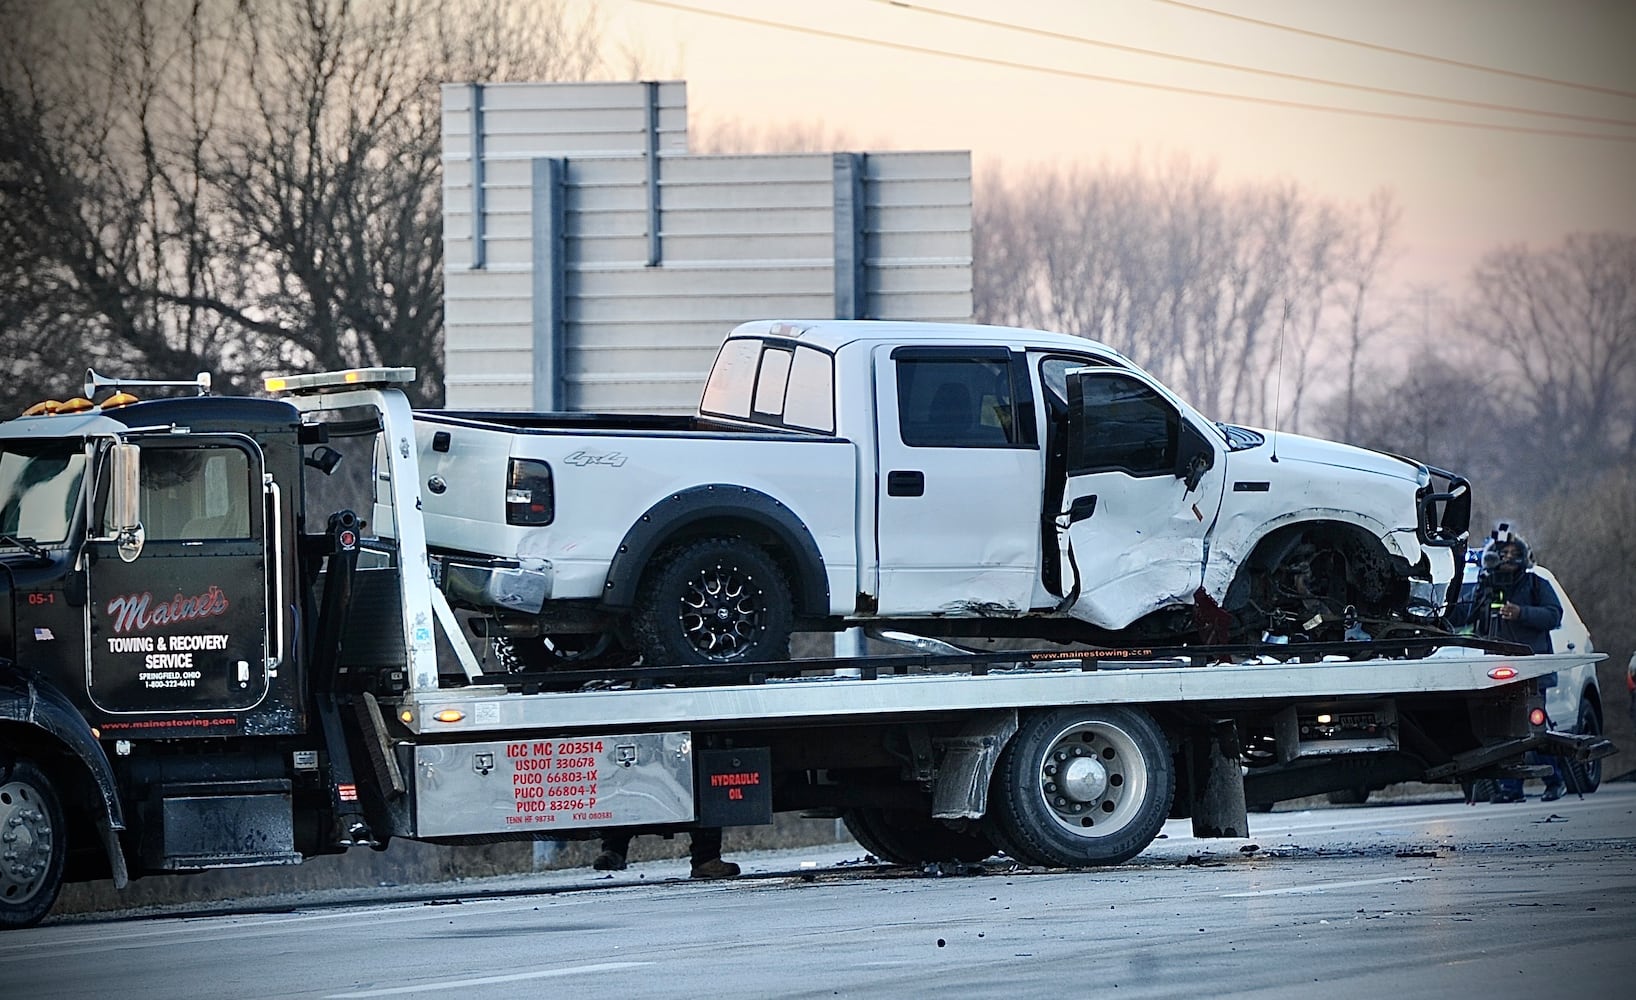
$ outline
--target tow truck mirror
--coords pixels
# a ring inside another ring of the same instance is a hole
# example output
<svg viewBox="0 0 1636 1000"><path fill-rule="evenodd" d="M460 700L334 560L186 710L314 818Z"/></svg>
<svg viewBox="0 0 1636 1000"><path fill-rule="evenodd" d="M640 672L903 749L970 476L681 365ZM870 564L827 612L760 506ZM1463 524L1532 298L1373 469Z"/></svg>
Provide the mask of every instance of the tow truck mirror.
<svg viewBox="0 0 1636 1000"><path fill-rule="evenodd" d="M144 532L140 520L140 446L122 442L114 444L110 451L111 474L109 508L109 524L121 559L126 562L134 561L140 554L144 539Z"/></svg>

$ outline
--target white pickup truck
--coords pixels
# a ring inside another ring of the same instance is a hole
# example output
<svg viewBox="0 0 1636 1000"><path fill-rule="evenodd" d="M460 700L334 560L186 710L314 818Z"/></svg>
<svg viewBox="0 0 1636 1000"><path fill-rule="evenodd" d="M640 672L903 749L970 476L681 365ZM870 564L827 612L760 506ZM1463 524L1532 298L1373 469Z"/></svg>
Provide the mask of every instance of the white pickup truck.
<svg viewBox="0 0 1636 1000"><path fill-rule="evenodd" d="M1463 479L1406 459L1288 433L1270 433L1210 421L1114 349L1072 335L976 325L823 320L746 322L724 340L693 417L428 411L415 414L424 520L435 571L453 602L478 612L529 667L562 661L684 664L786 657L791 632L875 625L933 636L1013 636L1108 645L1390 638L1434 630L1466 536L1470 497Z"/></svg>

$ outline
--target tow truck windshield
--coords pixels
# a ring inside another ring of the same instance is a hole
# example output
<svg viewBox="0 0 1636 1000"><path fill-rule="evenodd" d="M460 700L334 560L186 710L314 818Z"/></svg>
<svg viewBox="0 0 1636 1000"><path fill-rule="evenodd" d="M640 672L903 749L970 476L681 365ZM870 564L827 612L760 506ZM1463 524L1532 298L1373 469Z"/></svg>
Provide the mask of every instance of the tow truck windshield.
<svg viewBox="0 0 1636 1000"><path fill-rule="evenodd" d="M38 442L8 441L0 444L0 549L16 547L31 551L36 547L60 544L68 539L80 495L85 463L84 453L75 442L61 441Z"/></svg>

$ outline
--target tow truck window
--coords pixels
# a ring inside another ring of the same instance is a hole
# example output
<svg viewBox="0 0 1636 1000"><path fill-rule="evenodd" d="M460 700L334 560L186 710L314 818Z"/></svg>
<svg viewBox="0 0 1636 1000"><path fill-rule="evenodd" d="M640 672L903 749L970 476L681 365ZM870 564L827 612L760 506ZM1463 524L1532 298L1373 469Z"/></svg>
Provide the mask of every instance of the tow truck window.
<svg viewBox="0 0 1636 1000"><path fill-rule="evenodd" d="M59 441L44 445L7 442L0 450L0 533L49 545L67 540L79 497L84 467L84 453Z"/></svg>
<svg viewBox="0 0 1636 1000"><path fill-rule="evenodd" d="M191 541L213 539L242 539L250 536L249 462L245 453L235 448L146 448L142 455L141 518L149 541Z"/></svg>

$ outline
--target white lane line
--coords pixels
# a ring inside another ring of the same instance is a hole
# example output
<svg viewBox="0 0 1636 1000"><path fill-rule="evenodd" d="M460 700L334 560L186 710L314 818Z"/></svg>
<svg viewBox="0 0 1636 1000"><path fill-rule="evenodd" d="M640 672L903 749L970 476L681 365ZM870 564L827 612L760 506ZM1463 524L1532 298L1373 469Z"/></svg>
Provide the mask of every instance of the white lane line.
<svg viewBox="0 0 1636 1000"><path fill-rule="evenodd" d="M650 965L650 962L616 962L538 970L531 972L424 983L416 985L327 995L326 1000L350 1000L444 990L449 990L503 983L613 971Z"/></svg>
<svg viewBox="0 0 1636 1000"><path fill-rule="evenodd" d="M185 936L189 943L265 937L305 931L315 921L366 921L371 924L415 922L450 918L456 914L501 914L541 906L536 896L519 899L466 900L456 909L419 902L360 902L340 911L317 914L296 914L246 918L207 915L167 919L165 927L139 930L123 930L116 924L106 928L99 937L25 941L16 945L0 944L0 955L12 951L26 951L33 957L50 953L57 956L80 955L121 950L172 946L172 939ZM585 900L553 900L553 907L585 905Z"/></svg>
<svg viewBox="0 0 1636 1000"><path fill-rule="evenodd" d="M1393 883L1403 883L1429 880L1428 876L1390 876L1368 879L1332 882L1223 894L1221 898L1244 898L1283 895L1319 894L1330 890Z"/></svg>

